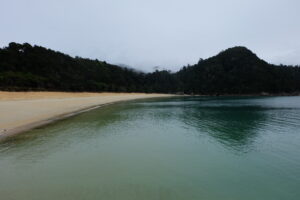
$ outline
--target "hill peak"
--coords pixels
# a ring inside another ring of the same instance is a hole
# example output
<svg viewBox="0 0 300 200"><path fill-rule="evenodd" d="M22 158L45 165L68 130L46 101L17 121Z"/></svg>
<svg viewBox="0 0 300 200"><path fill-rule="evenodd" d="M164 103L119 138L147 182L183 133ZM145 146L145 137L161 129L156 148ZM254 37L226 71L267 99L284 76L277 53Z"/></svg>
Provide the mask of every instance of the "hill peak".
<svg viewBox="0 0 300 200"><path fill-rule="evenodd" d="M219 62L221 61L224 65L224 62L228 64L229 65L231 65L235 63L241 64L245 63L253 63L262 62L262 60L255 54L250 50L247 48L243 46L238 46L230 48L229 48L221 52L215 56L210 58L209 60L213 60Z"/></svg>
<svg viewBox="0 0 300 200"><path fill-rule="evenodd" d="M225 50L220 53L219 56L220 54L233 55L250 55L258 57L251 51L251 50L246 47L242 46L234 46L236 47L232 47Z"/></svg>

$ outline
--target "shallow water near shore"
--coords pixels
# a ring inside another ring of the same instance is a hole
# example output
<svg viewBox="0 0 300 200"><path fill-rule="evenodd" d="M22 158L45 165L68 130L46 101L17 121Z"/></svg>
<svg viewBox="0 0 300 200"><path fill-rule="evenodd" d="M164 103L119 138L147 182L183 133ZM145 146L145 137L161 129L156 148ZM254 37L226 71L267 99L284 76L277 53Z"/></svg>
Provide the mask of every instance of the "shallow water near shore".
<svg viewBox="0 0 300 200"><path fill-rule="evenodd" d="M0 199L27 200L45 200L62 199L66 200L97 199L113 200L158 199L197 199L213 200L217 199L240 200L283 200L300 200L300 97L174 97L124 102L93 110L17 136L0 143Z"/></svg>

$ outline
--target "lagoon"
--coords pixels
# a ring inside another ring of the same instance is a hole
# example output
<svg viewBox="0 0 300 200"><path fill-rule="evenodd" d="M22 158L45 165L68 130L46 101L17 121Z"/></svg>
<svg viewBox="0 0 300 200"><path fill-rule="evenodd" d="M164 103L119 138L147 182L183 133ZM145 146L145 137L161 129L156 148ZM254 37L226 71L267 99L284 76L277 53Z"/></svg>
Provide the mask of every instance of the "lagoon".
<svg viewBox="0 0 300 200"><path fill-rule="evenodd" d="M300 97L171 97L123 102L90 111L10 138L0 143L0 199L28 200L53 199L75 200L80 199L102 199L109 200L160 199L173 200L177 199L234 200L279 200L283 199L296 200L300 199Z"/></svg>

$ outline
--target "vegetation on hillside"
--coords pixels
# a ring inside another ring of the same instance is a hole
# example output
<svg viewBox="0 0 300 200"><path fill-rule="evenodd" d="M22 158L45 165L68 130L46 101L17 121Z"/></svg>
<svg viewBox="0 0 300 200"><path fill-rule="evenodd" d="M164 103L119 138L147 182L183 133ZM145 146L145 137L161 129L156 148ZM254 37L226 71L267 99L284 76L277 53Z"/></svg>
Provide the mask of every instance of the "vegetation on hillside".
<svg viewBox="0 0 300 200"><path fill-rule="evenodd" d="M215 56L205 60L201 60L196 64L192 66L182 68L177 74L183 85L183 90L185 93L206 94L249 94L270 93L274 94L283 93L291 93L300 91L300 66L278 66L270 64L260 59L253 53L245 47L234 47L222 52Z"/></svg>
<svg viewBox="0 0 300 200"><path fill-rule="evenodd" d="M28 43L22 44L10 43L8 47L0 49L0 90L12 90L16 91L35 90L74 91L91 91L130 92L184 93L191 94L255 94L264 92L273 94L282 93L292 93L300 91L300 68L295 66L277 66L269 64L259 58L249 50L244 47L236 47L228 49L213 57L203 60L192 66L184 67L179 71L174 73L165 70L149 73L145 73L95 60L88 59L77 57L73 58L65 54L38 46L32 46Z"/></svg>

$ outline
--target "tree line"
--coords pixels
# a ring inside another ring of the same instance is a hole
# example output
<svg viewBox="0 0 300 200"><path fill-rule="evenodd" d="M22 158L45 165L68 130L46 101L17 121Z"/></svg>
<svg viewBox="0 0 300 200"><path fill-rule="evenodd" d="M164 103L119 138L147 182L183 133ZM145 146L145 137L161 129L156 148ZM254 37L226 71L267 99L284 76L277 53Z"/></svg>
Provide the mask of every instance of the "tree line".
<svg viewBox="0 0 300 200"><path fill-rule="evenodd" d="M202 94L208 94L212 95L221 94L255 94L264 92L273 94L280 93L294 93L300 91L300 70L299 66L278 66L266 63L245 47L235 47L224 51L213 57L203 60L201 58L197 64L190 66L186 66L177 72L173 73L166 70L155 71L150 73L146 73L96 60L77 57L74 58L68 55L39 46L32 46L27 43L21 44L15 43L11 43L6 47L0 49L0 90L17 91L61 91L124 92L169 93Z"/></svg>

